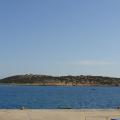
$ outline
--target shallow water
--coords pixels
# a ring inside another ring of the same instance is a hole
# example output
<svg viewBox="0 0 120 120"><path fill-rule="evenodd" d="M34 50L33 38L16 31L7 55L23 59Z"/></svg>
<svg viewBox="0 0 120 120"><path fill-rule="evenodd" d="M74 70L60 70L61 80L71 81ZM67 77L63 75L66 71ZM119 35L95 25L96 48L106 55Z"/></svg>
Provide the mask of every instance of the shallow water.
<svg viewBox="0 0 120 120"><path fill-rule="evenodd" d="M6 85L0 85L0 108L20 108L23 106L26 108L31 108L29 109L36 108L46 109L50 108L54 109L63 108L70 108L74 109L85 108L115 108L118 106L120 106L120 87L86 87L66 86L59 87L53 86L24 86Z"/></svg>

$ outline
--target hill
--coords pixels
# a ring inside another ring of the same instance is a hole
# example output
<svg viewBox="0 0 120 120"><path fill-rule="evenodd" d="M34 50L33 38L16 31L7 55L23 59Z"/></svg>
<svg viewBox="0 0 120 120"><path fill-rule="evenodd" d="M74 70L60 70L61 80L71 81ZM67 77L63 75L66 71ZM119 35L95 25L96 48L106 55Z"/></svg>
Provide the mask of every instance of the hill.
<svg viewBox="0 0 120 120"><path fill-rule="evenodd" d="M62 85L65 86L69 85L67 86L120 86L120 78L105 77L101 76L86 76L82 75L78 76L59 76L57 77L53 76L41 75L37 75L29 74L31 75L25 74L27 75L21 75L11 76L0 80L0 83L3 84L3 83L6 84L22 84L39 85L51 86L53 85L58 86Z"/></svg>

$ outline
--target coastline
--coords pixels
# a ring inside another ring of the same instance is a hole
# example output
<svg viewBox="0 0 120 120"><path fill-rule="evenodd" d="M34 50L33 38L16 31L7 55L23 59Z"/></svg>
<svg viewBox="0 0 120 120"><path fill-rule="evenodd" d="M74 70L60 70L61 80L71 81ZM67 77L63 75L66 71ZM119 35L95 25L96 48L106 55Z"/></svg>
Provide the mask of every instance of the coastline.
<svg viewBox="0 0 120 120"><path fill-rule="evenodd" d="M120 87L120 86L112 85L94 85L88 84L74 85L70 85L72 84L68 85L70 84L66 85L65 84L57 85L53 85L55 84L49 85L48 83L48 85L34 84L28 84L30 83L26 84L12 83L0 83L0 85L6 85L19 86L47 86L51 87L49 86L63 87L68 87L66 86L71 87Z"/></svg>
<svg viewBox="0 0 120 120"><path fill-rule="evenodd" d="M8 120L8 117L11 120L111 120L112 118L116 119L114 118L120 118L120 110L114 109L74 109L70 110L66 109L26 109L22 110L16 109L0 109L0 120Z"/></svg>
<svg viewBox="0 0 120 120"><path fill-rule="evenodd" d="M84 75L74 76L68 75L70 76L55 76L41 75L28 74L24 75L16 75L8 77L1 79L0 80L0 84L11 84L28 85L45 86L120 86L120 78L107 77L101 76L89 76L91 75L86 76Z"/></svg>

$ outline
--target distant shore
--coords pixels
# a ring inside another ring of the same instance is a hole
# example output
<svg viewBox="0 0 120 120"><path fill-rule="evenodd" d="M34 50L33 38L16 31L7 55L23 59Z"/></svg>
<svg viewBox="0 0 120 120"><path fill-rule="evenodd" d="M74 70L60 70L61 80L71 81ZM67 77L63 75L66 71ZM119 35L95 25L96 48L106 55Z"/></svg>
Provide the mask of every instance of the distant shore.
<svg viewBox="0 0 120 120"><path fill-rule="evenodd" d="M57 77L53 76L41 75L37 75L29 74L31 75L25 74L27 75L17 75L8 77L0 80L0 84L17 85L26 85L43 86L120 86L120 78L107 77L99 76L86 76L82 75L78 76L59 76Z"/></svg>
<svg viewBox="0 0 120 120"><path fill-rule="evenodd" d="M48 87L46 86L51 87L49 86L53 87L51 86L60 87L118 87L120 86L110 85L82 85L84 84L78 85L63 85L65 84L61 85L48 85L34 84L27 84L13 83L0 83L0 85L5 85L18 86L42 86L40 87L44 86Z"/></svg>

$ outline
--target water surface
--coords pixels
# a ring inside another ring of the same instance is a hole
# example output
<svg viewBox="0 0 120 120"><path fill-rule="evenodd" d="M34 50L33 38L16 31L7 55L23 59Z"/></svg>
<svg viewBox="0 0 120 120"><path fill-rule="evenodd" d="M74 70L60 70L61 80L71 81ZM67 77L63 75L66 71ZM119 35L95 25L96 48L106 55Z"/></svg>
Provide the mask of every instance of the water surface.
<svg viewBox="0 0 120 120"><path fill-rule="evenodd" d="M0 108L20 108L23 106L30 109L38 109L38 108L42 109L46 109L53 108L51 109L66 108L78 109L83 108L115 108L118 106L120 106L120 87L86 87L66 86L62 86L58 87L54 86L24 86L6 85L0 85Z"/></svg>

